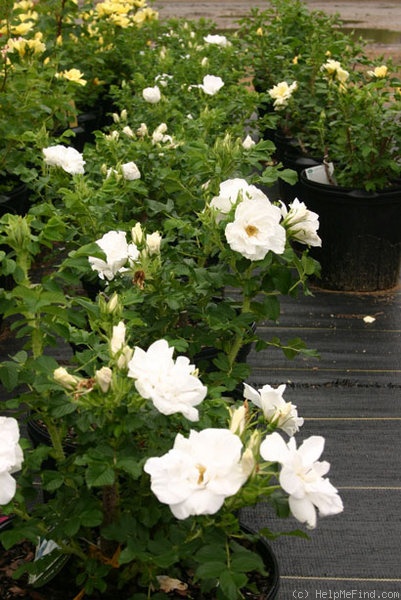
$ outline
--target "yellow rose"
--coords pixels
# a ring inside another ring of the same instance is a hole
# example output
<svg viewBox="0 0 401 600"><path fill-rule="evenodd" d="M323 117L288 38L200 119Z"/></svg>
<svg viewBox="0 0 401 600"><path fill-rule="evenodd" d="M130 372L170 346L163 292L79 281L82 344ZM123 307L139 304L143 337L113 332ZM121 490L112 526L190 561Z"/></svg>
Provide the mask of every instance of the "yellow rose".
<svg viewBox="0 0 401 600"><path fill-rule="evenodd" d="M83 86L86 85L87 81L83 78L83 73L79 70L75 68L71 68L73 69L62 71L64 72L58 73L57 72L56 77L65 79Z"/></svg>
<svg viewBox="0 0 401 600"><path fill-rule="evenodd" d="M372 77L381 78L385 78L387 75L388 69L386 65L381 65L383 66L374 67L376 68L372 71L368 71L367 74Z"/></svg>
<svg viewBox="0 0 401 600"><path fill-rule="evenodd" d="M28 21L21 23L18 25L12 27L11 29L12 33L16 35L23 36L30 32L34 26L34 23L31 21Z"/></svg>

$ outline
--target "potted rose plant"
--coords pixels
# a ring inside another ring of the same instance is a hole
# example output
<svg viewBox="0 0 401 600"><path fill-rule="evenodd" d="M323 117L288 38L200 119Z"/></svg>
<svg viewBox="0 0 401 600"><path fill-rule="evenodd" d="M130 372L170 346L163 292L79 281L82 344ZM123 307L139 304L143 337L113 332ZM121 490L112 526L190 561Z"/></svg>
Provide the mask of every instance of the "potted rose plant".
<svg viewBox="0 0 401 600"><path fill-rule="evenodd" d="M281 295L309 294L308 277L318 272L318 264L309 254L309 248L320 245L318 216L297 200L287 207L270 200L260 187L283 176L283 170L273 163L271 143L252 139L251 116L257 98L229 73L236 55L201 25L203 43L190 47L194 25L188 24L167 37L164 28L140 58L144 71L133 76L139 86L132 97L131 81L114 92L119 106L111 126L81 151L47 140L35 161L42 163L35 186L36 202L25 217L4 216L0 221L0 273L13 277L14 285L0 291L1 308L22 348L0 365L0 378L9 394L7 420L0 421L7 457L1 474L6 484L2 498L2 513L13 516L12 527L0 534L6 548L25 538L37 548L36 560L26 566L30 586L43 586L62 565L76 598L162 598L171 593L234 600L247 593L272 599L278 590L265 590L264 578L275 569L260 558L258 542L270 534L268 524L256 533L242 528L241 509L266 499L283 518L291 513L306 527L315 528L317 515L338 514L342 509L341 498L326 476L329 464L319 461L325 439L314 435L297 448L295 436L303 422L294 405L285 401L285 386L254 389L247 381L251 371L243 350L251 344L281 349L289 359L303 353L317 355L300 340L261 339L256 324L279 319ZM155 80L166 56L171 58L165 88ZM225 54L222 71L206 70L204 55L216 66L220 50ZM95 292L88 295L82 283L87 275L97 284ZM161 63L148 73L144 66L153 64L152 47L161 55ZM25 428L42 434L41 440L26 438ZM22 433L19 438L14 418L18 418ZM240 120L231 125L233 110ZM176 120L167 119L173 107Z"/></svg>
<svg viewBox="0 0 401 600"><path fill-rule="evenodd" d="M251 572L265 573L266 567L251 547L256 535L242 531L238 510L266 498L285 515L290 510L300 521L314 528L317 507L321 514L335 514L343 509L335 488L323 476L328 467L317 461L323 448L324 438L311 437L297 451L294 436L302 424L295 407L283 399L285 386L256 390L246 384L238 401L229 391L248 371L230 362L248 335L248 316L264 317L274 310L268 298L290 285L289 273L307 259L298 260L288 245L293 238L318 244L316 218L296 205L284 216L263 194L242 182L242 190L235 197L231 181L231 194L214 197L202 218L206 236L219 241L221 258L231 256L229 282L243 292L241 302L226 298L207 314L194 335L182 323L170 323L163 338L156 338L158 316L154 285L168 281L173 256L160 238L136 225L130 241L120 230L97 241L98 250L86 248L88 266L110 283L95 300L63 293L63 268L31 287L28 276L3 298L9 312L21 315L17 322L30 332L23 352L2 365L2 382L26 387L26 391L8 403L10 409L28 405L36 421L46 425L49 441L33 448L24 443L24 458L15 495L12 483L2 510L14 514L13 527L1 535L3 543L9 545L21 538L51 540L51 552L29 567L32 585L42 585L56 562L69 555L68 569L78 574L76 594L81 587L89 597L115 592L135 598L162 597L165 591L190 588L212 597L239 598L243 587L255 588ZM206 324L219 336L221 343L212 373L198 371L195 361L175 350L186 343L187 351L206 331ZM292 494L283 473L299 486L303 476L295 466L300 461L313 477L313 489L320 489L319 502L306 485L300 498ZM75 344L67 366L59 364L48 350L56 335ZM212 277L210 268L191 277L192 293L199 298ZM32 497L32 481L39 476L48 501L28 506L27 499ZM188 268L183 278L190 276L193 246L187 237L178 241L177 258L186 247ZM268 301L257 301L251 285L255 268L265 273L259 289ZM167 289L171 316L178 303L182 289ZM142 344L144 330L155 321L152 343ZM9 475L21 465L20 451L7 467ZM33 306L28 290L43 300ZM231 308L239 305L240 311L236 321ZM129 286L139 271L144 275ZM286 353L300 351L287 345ZM159 311L164 307L159 293ZM221 453L222 445L232 451ZM216 465L216 453L223 458ZM284 438L275 430L283 429Z"/></svg>
<svg viewBox="0 0 401 600"><path fill-rule="evenodd" d="M312 210L320 211L322 239L326 242L320 252L316 252L315 256L322 264L323 285L336 289L371 291L392 288L398 283L401 239L395 223L399 220L401 163L399 159L399 136L397 123L401 105L401 81L391 74L391 64L372 63L362 70L351 73L337 61L332 60L324 63L321 68L321 78L325 80L327 92L326 107L314 127L320 138L320 151L325 165L314 170L306 170L301 176L301 187L300 196Z"/></svg>

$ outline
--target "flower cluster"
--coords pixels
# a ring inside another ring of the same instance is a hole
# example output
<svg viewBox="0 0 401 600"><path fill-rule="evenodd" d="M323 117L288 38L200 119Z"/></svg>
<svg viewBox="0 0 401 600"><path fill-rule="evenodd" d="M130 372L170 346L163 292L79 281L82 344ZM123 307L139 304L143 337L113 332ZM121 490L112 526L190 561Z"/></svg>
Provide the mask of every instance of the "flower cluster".
<svg viewBox="0 0 401 600"><path fill-rule="evenodd" d="M243 405L227 406L228 427L209 426L200 430L189 429L187 437L180 432L175 435L170 449L160 456L149 456L144 463L144 472L150 475L150 488L159 501L168 506L175 517L181 520L197 515L213 515L221 509L226 499L236 496L248 484L256 495L254 502L264 488L267 470L272 468L272 463L280 463L279 480L283 490L288 493L290 509L296 519L313 529L316 525L316 508L321 516L337 514L343 510L342 501L333 485L325 478L330 466L327 462L317 462L324 448L324 437L313 436L304 441L298 450L293 436L304 423L298 415L296 406L284 400L285 384L276 388L266 385L258 391L245 382ZM131 398L125 402L139 404L148 399L147 411L153 406L162 415L181 415L191 422L200 422L198 407L204 411L209 401L207 397L208 388L201 383L195 366L184 355L173 359L174 348L164 339L155 341L146 351L138 346L131 350L125 341L126 331L124 323L120 322L114 329L110 341L110 355L116 363L112 369L104 366L96 371L94 380L89 383L68 373L64 368L58 367L54 372L55 380L72 396L73 402L79 402L82 410L97 403L91 396L99 393L105 403L104 394L118 396L119 377L132 379L140 399ZM281 430L290 438L287 443L277 430Z"/></svg>

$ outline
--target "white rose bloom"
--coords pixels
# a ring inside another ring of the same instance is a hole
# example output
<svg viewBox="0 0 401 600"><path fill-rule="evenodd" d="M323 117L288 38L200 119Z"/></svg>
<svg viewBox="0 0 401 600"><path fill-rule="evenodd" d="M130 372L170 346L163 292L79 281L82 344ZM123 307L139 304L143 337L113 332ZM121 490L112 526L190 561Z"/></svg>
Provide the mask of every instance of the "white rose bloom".
<svg viewBox="0 0 401 600"><path fill-rule="evenodd" d="M43 149L43 153L45 158L45 163L51 166L61 167L63 170L72 175L79 174L83 174L85 162L81 153L74 148L61 145L55 145Z"/></svg>
<svg viewBox="0 0 401 600"><path fill-rule="evenodd" d="M289 235L296 241L312 246L321 246L322 242L317 233L319 226L319 216L318 214L307 209L306 205L295 198L293 202L289 204L289 212L284 204L282 204L281 209L283 220L282 225L289 231Z"/></svg>
<svg viewBox="0 0 401 600"><path fill-rule="evenodd" d="M127 368L128 364L132 357L133 351L125 342L126 327L123 321L120 321L117 326L113 326L112 337L110 341L110 347L111 355L114 356L119 353L120 355L117 360L117 364L118 368L122 369Z"/></svg>
<svg viewBox="0 0 401 600"><path fill-rule="evenodd" d="M213 44L223 47L226 47L231 45L231 44L227 38L223 35L215 35L209 34L203 38L206 43Z"/></svg>
<svg viewBox="0 0 401 600"><path fill-rule="evenodd" d="M225 231L226 239L232 250L238 252L248 259L253 261L262 260L270 250L278 255L284 252L286 240L286 233L284 228L280 225L281 213L279 208L270 203L267 197L262 198L258 197L252 199L248 198L243 200L237 207L235 211L235 221L226 225Z"/></svg>
<svg viewBox="0 0 401 600"><path fill-rule="evenodd" d="M112 378L112 370L108 367L105 366L100 369L96 371L94 377L96 382L100 388L103 393L107 393L110 387L111 382Z"/></svg>
<svg viewBox="0 0 401 600"><path fill-rule="evenodd" d="M132 239L134 244L139 244L142 242L143 238L143 232L142 227L140 222L137 222L133 228L131 230Z"/></svg>
<svg viewBox="0 0 401 600"><path fill-rule="evenodd" d="M134 244L128 245L126 239L126 233L122 231L110 231L102 236L96 243L102 249L106 256L106 261L92 256L89 257L89 262L93 270L98 272L100 279L106 279L110 281L114 279L115 275L124 267L129 259L135 261L139 256L139 252Z"/></svg>
<svg viewBox="0 0 401 600"><path fill-rule="evenodd" d="M239 178L227 179L219 185L219 195L214 197L210 202L210 206L218 210L220 213L225 214L229 213L233 205L237 202L239 194L241 194L242 199L249 188L249 185L246 180Z"/></svg>
<svg viewBox="0 0 401 600"><path fill-rule="evenodd" d="M266 385L257 391L249 385L244 382L244 397L261 409L267 421L277 426L290 436L294 435L304 423L304 418L298 418L297 407L290 402L285 402L283 395L286 385L281 385L276 388Z"/></svg>
<svg viewBox="0 0 401 600"><path fill-rule="evenodd" d="M72 390L76 388L81 378L72 375L63 367L59 367L54 370L53 374L54 380L68 390Z"/></svg>
<svg viewBox="0 0 401 600"><path fill-rule="evenodd" d="M121 165L121 169L123 174L124 179L129 180L136 180L141 178L141 174L139 169L135 162L132 161Z"/></svg>
<svg viewBox="0 0 401 600"><path fill-rule="evenodd" d="M156 84L156 86L143 89L142 94L143 97L145 101L149 103L154 104L158 103L161 99L161 95L159 87Z"/></svg>
<svg viewBox="0 0 401 600"><path fill-rule="evenodd" d="M134 138L134 133L130 126L126 125L122 130L122 131L126 136L130 138Z"/></svg>
<svg viewBox="0 0 401 600"><path fill-rule="evenodd" d="M252 147L255 146L256 143L249 134L245 137L245 138L242 143L243 148L247 150L248 150Z"/></svg>
<svg viewBox="0 0 401 600"><path fill-rule="evenodd" d="M175 517L179 519L185 519L192 515L215 514L222 506L226 498L235 495L248 478L249 470L242 460L242 443L238 436L226 429L215 429L209 428L199 432L191 430L189 437L185 439L180 433L176 437L173 448L166 454L160 457L152 457L146 461L144 469L151 477L151 489L161 503L168 504Z"/></svg>
<svg viewBox="0 0 401 600"><path fill-rule="evenodd" d="M153 232L152 234L146 234L146 248L149 255L156 255L160 254L161 239L162 239L161 235L157 232Z"/></svg>
<svg viewBox="0 0 401 600"><path fill-rule="evenodd" d="M16 489L16 480L10 475L21 469L23 458L23 452L19 443L19 428L17 420L12 417L6 417L2 416L0 419L0 505L5 505L9 503L15 495Z"/></svg>
<svg viewBox="0 0 401 600"><path fill-rule="evenodd" d="M124 322L120 321L117 326L113 326L112 332L112 336L110 340L110 348L112 356L113 356L119 352L125 343L125 339L126 329Z"/></svg>
<svg viewBox="0 0 401 600"><path fill-rule="evenodd" d="M236 434L240 436L244 432L246 424L247 411L245 403L240 406L236 408L230 407L228 408L230 416L230 424L229 428L231 432Z"/></svg>
<svg viewBox="0 0 401 600"><path fill-rule="evenodd" d="M142 122L140 126L136 131L136 133L138 137L144 137L148 135L148 128L146 124Z"/></svg>
<svg viewBox="0 0 401 600"><path fill-rule="evenodd" d="M158 75L155 77L155 81L160 85L163 87L167 87L169 78L170 79L172 79L172 75L171 75L165 73Z"/></svg>
<svg viewBox="0 0 401 600"><path fill-rule="evenodd" d="M241 178L232 178L234 179L229 179L222 182L219 187L219 195L214 197L211 201L210 206L219 211L222 215L229 213L233 205L236 204L238 200L242 200L245 198L261 198L268 200L264 193L255 186L247 184L247 181Z"/></svg>
<svg viewBox="0 0 401 600"><path fill-rule="evenodd" d="M224 86L224 82L220 77L211 75L206 75L203 79L203 83L198 86L203 90L205 94L210 95L214 95Z"/></svg>
<svg viewBox="0 0 401 600"><path fill-rule="evenodd" d="M153 131L152 138L152 143L155 143L154 144L163 142L164 143L168 142L172 143L172 138L171 136L166 134L167 130L167 126L166 123L162 123Z"/></svg>
<svg viewBox="0 0 401 600"><path fill-rule="evenodd" d="M173 356L174 348L169 346L167 341L162 339L155 342L145 351L138 347L135 348L134 354L128 365L128 376L134 378L136 388L143 398L152 400L155 407L163 414L168 415L180 412L190 421L197 421L199 417L198 410L194 407L201 403L206 396L207 390L195 374L195 367L187 357L180 356L174 361Z"/></svg>
<svg viewBox="0 0 401 600"><path fill-rule="evenodd" d="M260 454L266 461L279 462L282 466L279 479L282 489L289 494L289 506L294 517L311 528L316 527L316 507L321 516L333 515L339 513L343 510L343 504L337 490L328 480L322 477L329 471L330 466L328 462L317 462L324 448L325 439L320 436L312 436L305 440L297 450L294 436L290 439L287 445L284 439L276 432L265 437L260 448Z"/></svg>

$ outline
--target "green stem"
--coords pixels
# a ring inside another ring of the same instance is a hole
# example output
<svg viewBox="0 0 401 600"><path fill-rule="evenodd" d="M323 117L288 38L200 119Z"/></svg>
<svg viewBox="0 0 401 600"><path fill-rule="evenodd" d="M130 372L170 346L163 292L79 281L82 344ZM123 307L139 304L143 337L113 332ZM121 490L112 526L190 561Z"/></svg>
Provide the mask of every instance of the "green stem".
<svg viewBox="0 0 401 600"><path fill-rule="evenodd" d="M235 335L235 336L229 352L227 356L231 367L234 363L240 350L243 345L245 331L243 330ZM250 311L250 298L246 296L243 299L241 310L241 314L245 313Z"/></svg>
<svg viewBox="0 0 401 600"><path fill-rule="evenodd" d="M50 422L46 424L51 441L52 445L55 452L55 457L56 461L64 460L65 454L62 442L63 441L58 428Z"/></svg>

